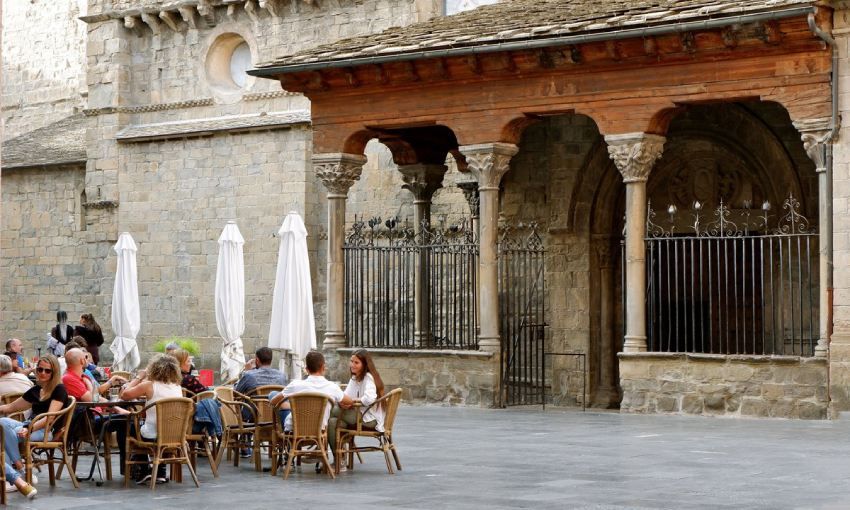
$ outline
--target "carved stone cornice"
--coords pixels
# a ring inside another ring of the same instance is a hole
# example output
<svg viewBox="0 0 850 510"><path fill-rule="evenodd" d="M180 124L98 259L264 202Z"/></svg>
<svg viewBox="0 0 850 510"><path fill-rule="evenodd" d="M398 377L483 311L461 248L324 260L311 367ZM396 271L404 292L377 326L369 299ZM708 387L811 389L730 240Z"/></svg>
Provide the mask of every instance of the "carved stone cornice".
<svg viewBox="0 0 850 510"><path fill-rule="evenodd" d="M805 150L810 159L814 162L817 173L826 172L827 148L830 143L829 118L820 118L818 119L810 119L794 122L794 126L800 131Z"/></svg>
<svg viewBox="0 0 850 510"><path fill-rule="evenodd" d="M278 90L276 91L256 92L243 94L242 100L247 101L255 101L285 97L300 96L300 93L292 92L284 90Z"/></svg>
<svg viewBox="0 0 850 510"><path fill-rule="evenodd" d="M442 187L442 182L447 170L447 165L417 163L419 164L399 165L398 169L402 173L404 184L401 186L412 193L415 201L423 201L430 202L434 192Z"/></svg>
<svg viewBox="0 0 850 510"><path fill-rule="evenodd" d="M510 160L519 150L516 145L504 143L490 143L484 144L461 146L458 150L465 156L468 170L477 178L479 191L498 189L502 178L509 169Z"/></svg>
<svg viewBox="0 0 850 510"><path fill-rule="evenodd" d="M457 187L463 191L466 200L469 206L471 215L476 218L480 216L480 199L478 191L478 183L475 181L464 181L456 184Z"/></svg>
<svg viewBox="0 0 850 510"><path fill-rule="evenodd" d="M175 102L149 104L143 105L115 106L90 109L84 109L81 113L89 117L107 114L122 113L132 114L189 108L205 106L213 106L215 102L213 98L198 99Z"/></svg>
<svg viewBox="0 0 850 510"><path fill-rule="evenodd" d="M605 140L608 145L608 151L611 158L622 175L624 183L637 182L646 182L655 163L663 153L663 148L666 138L662 136L644 133L631 133L619 135L605 135Z"/></svg>
<svg viewBox="0 0 850 510"><path fill-rule="evenodd" d="M332 198L346 197L350 188L360 177L363 166L368 159L362 155L342 153L330 153L328 154L317 154L313 156L312 161L315 172L328 191L328 196Z"/></svg>

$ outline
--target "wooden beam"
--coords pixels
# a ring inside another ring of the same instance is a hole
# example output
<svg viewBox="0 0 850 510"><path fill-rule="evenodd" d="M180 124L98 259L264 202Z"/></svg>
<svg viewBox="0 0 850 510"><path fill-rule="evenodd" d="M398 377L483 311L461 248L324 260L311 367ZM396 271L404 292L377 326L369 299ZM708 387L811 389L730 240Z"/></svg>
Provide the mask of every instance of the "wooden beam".
<svg viewBox="0 0 850 510"><path fill-rule="evenodd" d="M376 81L380 84L385 85L389 83L389 77L386 70L382 64L375 64L375 77Z"/></svg>
<svg viewBox="0 0 850 510"><path fill-rule="evenodd" d="M738 44L738 40L739 28L736 26L725 27L721 32L721 34L725 48L734 49Z"/></svg>
<svg viewBox="0 0 850 510"><path fill-rule="evenodd" d="M685 32L680 35L680 42L682 46L683 50L689 53L696 53L696 45L695 38L693 32Z"/></svg>
<svg viewBox="0 0 850 510"><path fill-rule="evenodd" d="M480 61L477 55L472 54L465 57L464 60L468 68L476 75L482 75L482 69Z"/></svg>
<svg viewBox="0 0 850 510"><path fill-rule="evenodd" d="M417 82L421 80L413 61L404 61L402 64L402 68L404 69L407 80L413 82Z"/></svg>
<svg viewBox="0 0 850 510"><path fill-rule="evenodd" d="M658 56L658 46L657 39L653 36L649 36L644 39L643 43L645 54L648 56Z"/></svg>
<svg viewBox="0 0 850 510"><path fill-rule="evenodd" d="M618 46L616 41L612 40L605 41L606 52L611 60L618 61L623 60Z"/></svg>
<svg viewBox="0 0 850 510"><path fill-rule="evenodd" d="M360 87L361 84L356 75L354 68L348 67L343 70L344 77L345 77L348 84L355 88Z"/></svg>
<svg viewBox="0 0 850 510"><path fill-rule="evenodd" d="M321 71L312 71L309 73L308 88L312 90L318 90L325 91L330 89Z"/></svg>
<svg viewBox="0 0 850 510"><path fill-rule="evenodd" d="M767 44L774 45L779 45L782 41L782 35L778 23L775 21L769 21L759 25L756 30L758 38Z"/></svg>
<svg viewBox="0 0 850 510"><path fill-rule="evenodd" d="M443 79L450 79L450 73L448 68L446 64L445 58L440 58L434 59L434 65L437 76Z"/></svg>

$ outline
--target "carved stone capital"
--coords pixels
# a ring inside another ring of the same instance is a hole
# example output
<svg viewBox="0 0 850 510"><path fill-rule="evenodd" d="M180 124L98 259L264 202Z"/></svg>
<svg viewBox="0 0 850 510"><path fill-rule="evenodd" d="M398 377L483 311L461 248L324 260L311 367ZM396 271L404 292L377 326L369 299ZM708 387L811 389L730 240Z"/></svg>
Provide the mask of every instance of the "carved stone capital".
<svg viewBox="0 0 850 510"><path fill-rule="evenodd" d="M478 183L474 181L464 181L456 184L456 186L462 190L465 198L469 206L471 215L477 218L480 214L479 210L480 204L480 199L478 191Z"/></svg>
<svg viewBox="0 0 850 510"><path fill-rule="evenodd" d="M808 119L795 122L794 126L800 131L805 150L810 159L814 162L817 173L826 172L827 148L830 143L829 118L821 118L819 119Z"/></svg>
<svg viewBox="0 0 850 510"><path fill-rule="evenodd" d="M404 184L401 188L406 189L412 193L416 201L426 201L430 202L434 192L442 187L442 181L447 170L446 165L430 164L420 164L402 165L397 166L399 170L403 175Z"/></svg>
<svg viewBox="0 0 850 510"><path fill-rule="evenodd" d="M600 268L609 268L612 264L612 256L610 243L607 238L598 240L595 244L595 250L598 263Z"/></svg>
<svg viewBox="0 0 850 510"><path fill-rule="evenodd" d="M644 133L629 133L629 134L605 136L605 140L608 145L608 151L611 158L622 175L625 183L634 182L646 182L655 163L663 153L663 148L666 138L662 136Z"/></svg>
<svg viewBox="0 0 850 510"><path fill-rule="evenodd" d="M351 187L360 177L363 166L368 159L362 155L339 153L331 154L317 154L313 156L312 161L314 169L328 191L329 196L345 197Z"/></svg>
<svg viewBox="0 0 850 510"><path fill-rule="evenodd" d="M479 190L487 190L498 189L501 179L509 169L510 160L519 150L516 145L504 143L490 143L486 144L470 145L459 147L460 152L465 156L468 170L477 177Z"/></svg>

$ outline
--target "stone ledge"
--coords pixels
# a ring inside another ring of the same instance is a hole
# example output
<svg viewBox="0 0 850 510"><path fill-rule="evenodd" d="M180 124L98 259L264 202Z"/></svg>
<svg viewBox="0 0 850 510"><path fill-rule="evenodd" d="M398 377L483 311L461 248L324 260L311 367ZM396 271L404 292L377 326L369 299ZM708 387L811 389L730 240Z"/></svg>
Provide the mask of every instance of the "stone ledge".
<svg viewBox="0 0 850 510"><path fill-rule="evenodd" d="M374 355L397 357L451 357L490 360L494 355L494 353L483 351L460 350L420 349L399 349L369 348L368 351ZM337 352L343 354L350 355L359 348L344 347L346 348L338 348Z"/></svg>
<svg viewBox="0 0 850 510"><path fill-rule="evenodd" d="M658 360L677 361L695 361L725 363L730 362L762 363L766 364L771 363L794 365L792 364L827 364L827 358L780 355L732 355L697 353L677 353L655 352L627 353L619 352L617 357L624 361Z"/></svg>
<svg viewBox="0 0 850 510"><path fill-rule="evenodd" d="M266 114L254 114L161 123L136 125L129 126L120 131L115 137L118 142L127 143L134 143L177 138L208 136L224 132L240 132L289 128L298 125L310 125L310 113L304 109L290 112L274 112Z"/></svg>

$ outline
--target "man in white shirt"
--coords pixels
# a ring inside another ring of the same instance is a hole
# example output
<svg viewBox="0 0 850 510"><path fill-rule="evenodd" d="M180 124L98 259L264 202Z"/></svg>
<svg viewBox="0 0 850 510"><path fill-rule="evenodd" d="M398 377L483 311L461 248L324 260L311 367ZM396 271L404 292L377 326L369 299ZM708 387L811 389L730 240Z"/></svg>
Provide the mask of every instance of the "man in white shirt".
<svg viewBox="0 0 850 510"><path fill-rule="evenodd" d="M0 355L0 395L24 393L31 388L33 384L27 376L15 372L12 360L6 355Z"/></svg>
<svg viewBox="0 0 850 510"><path fill-rule="evenodd" d="M305 362L308 375L307 379L296 379L290 382L281 393L271 392L270 397L272 408L283 399L295 394L306 392L317 392L327 395L331 400L326 409L324 417L324 426L327 427L331 404L338 404L344 408L350 408L353 404L352 398L345 394L338 385L329 381L324 377L325 369L325 361L322 353L315 351L310 351L305 358ZM292 430L292 421L288 411L289 407L288 403L284 403L280 414L286 431Z"/></svg>

